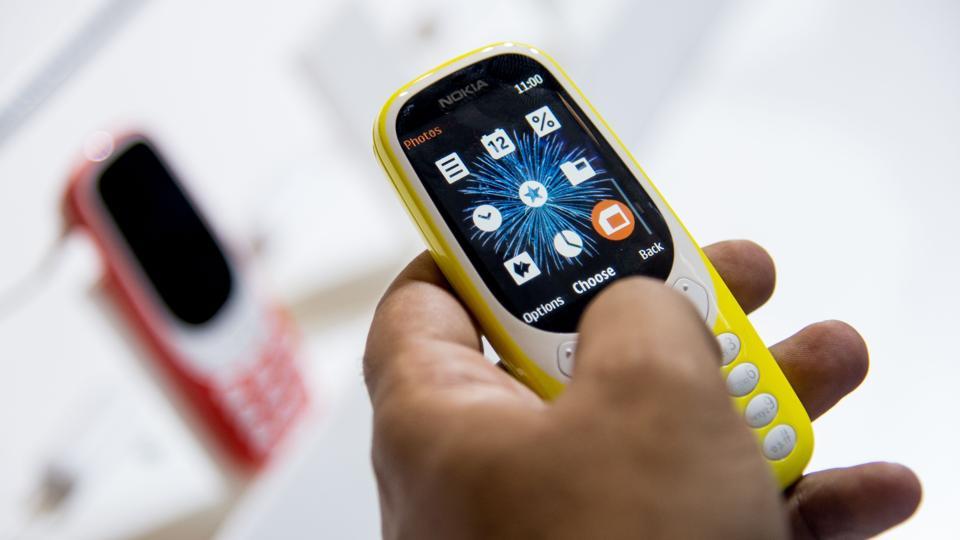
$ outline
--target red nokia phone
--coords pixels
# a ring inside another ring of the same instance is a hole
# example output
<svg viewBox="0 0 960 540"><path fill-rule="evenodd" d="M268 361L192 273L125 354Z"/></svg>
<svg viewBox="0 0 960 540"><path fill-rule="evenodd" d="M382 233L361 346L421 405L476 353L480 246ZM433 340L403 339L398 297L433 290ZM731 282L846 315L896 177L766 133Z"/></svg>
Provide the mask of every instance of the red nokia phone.
<svg viewBox="0 0 960 540"><path fill-rule="evenodd" d="M295 362L297 336L295 328L282 310L258 294L245 270L226 250L223 243L154 146L143 135L128 135L114 141L113 150L96 161L87 160L73 172L66 195L65 213L71 225L83 226L93 237L106 266L108 290L155 353L154 357L225 448L244 464L257 466L263 463L306 404L307 393Z"/></svg>

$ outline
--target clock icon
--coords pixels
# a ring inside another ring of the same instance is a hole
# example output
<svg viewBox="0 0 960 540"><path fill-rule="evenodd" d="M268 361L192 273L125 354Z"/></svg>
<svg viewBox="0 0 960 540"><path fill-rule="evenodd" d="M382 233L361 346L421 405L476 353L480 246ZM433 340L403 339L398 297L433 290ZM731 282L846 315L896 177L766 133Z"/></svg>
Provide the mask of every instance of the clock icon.
<svg viewBox="0 0 960 540"><path fill-rule="evenodd" d="M584 243L582 238L575 232L571 230L562 230L555 235L553 241L554 247L558 254L567 258L574 258L581 254L584 248Z"/></svg>
<svg viewBox="0 0 960 540"><path fill-rule="evenodd" d="M472 219L475 227L484 232L492 232L498 229L502 223L502 216L497 208L491 205L480 205L473 210L472 215Z"/></svg>

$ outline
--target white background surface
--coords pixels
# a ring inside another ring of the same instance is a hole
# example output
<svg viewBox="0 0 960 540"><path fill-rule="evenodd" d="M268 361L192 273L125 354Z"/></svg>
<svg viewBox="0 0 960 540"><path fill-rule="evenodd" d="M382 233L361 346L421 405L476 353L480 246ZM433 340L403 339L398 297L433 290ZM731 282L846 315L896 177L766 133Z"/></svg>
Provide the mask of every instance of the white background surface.
<svg viewBox="0 0 960 540"><path fill-rule="evenodd" d="M767 246L779 264L779 287L773 301L752 319L771 343L814 321L837 317L858 326L870 345L873 365L866 384L816 424L818 442L811 470L878 459L902 461L916 468L926 488L918 515L892 537L957 536L952 513L960 500L960 473L954 468L957 356L952 346L960 294L951 279L960 260L955 244L960 144L960 5L949 0L774 3L747 2L600 2L584 14L581 1L473 3L424 1L403 12L388 2L281 2L254 9L227 2L149 2L100 53L79 70L0 151L0 289L18 281L44 253L55 236L60 189L87 132L109 126L139 126L154 134L218 223L241 245L257 243L262 274L294 308L307 336L305 367L317 392L317 409L282 457L242 494L219 531L224 538L375 538L379 529L374 483L368 462L369 416L359 365L369 313L388 278L420 247L367 146L369 122L389 90L450 55L494 39L515 38L543 45L578 79L702 244L732 237L750 237ZM211 528L202 520L179 529L161 528L223 502L229 490L135 359L146 357L108 315L96 287L99 263L82 237L71 238L56 268L29 304L0 321L0 474L0 538L22 529L38 468L62 438L70 414L99 393L119 392L142 417L148 457L132 449L123 464L93 477L60 520L28 529L36 536L93 538L153 533L153 537L209 536ZM8 1L0 5L0 96L9 95L37 58L49 53L97 2ZM356 61L343 62L342 51L354 51Z"/></svg>

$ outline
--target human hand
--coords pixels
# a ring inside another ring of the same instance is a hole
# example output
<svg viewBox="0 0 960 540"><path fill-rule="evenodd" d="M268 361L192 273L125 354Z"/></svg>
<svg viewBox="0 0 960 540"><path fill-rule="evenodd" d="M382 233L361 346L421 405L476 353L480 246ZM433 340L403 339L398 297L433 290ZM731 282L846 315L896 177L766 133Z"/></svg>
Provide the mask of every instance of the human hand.
<svg viewBox="0 0 960 540"><path fill-rule="evenodd" d="M629 537L844 538L874 535L910 517L920 500L920 484L911 471L899 465L876 463L812 473L781 495L751 433L732 406L718 371L719 353L716 342L687 301L661 283L641 278L620 279L592 302L581 320L575 377L561 396L548 404L483 357L479 329L426 253L412 262L390 287L376 312L367 344L365 371L374 411L373 463L379 483L384 537L609 538ZM812 418L820 416L860 383L867 372L867 349L857 332L841 322L813 324L770 348ZM762 248L743 240L712 245L704 250L744 309L749 313L769 299L774 287L774 265Z"/></svg>

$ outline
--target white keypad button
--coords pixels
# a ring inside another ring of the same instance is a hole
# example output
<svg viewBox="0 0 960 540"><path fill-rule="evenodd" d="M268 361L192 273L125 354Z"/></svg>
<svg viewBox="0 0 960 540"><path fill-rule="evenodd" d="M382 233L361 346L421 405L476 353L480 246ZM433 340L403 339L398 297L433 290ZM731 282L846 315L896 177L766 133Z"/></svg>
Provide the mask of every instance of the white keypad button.
<svg viewBox="0 0 960 540"><path fill-rule="evenodd" d="M272 386L271 384L273 377L272 370L272 366L261 363L257 371L254 376L254 380L256 384L261 391L267 391Z"/></svg>
<svg viewBox="0 0 960 540"><path fill-rule="evenodd" d="M247 406L248 400L246 393L243 386L238 384L229 388L222 393L225 403L230 410L236 412Z"/></svg>
<svg viewBox="0 0 960 540"><path fill-rule="evenodd" d="M717 338L722 354L722 364L725 366L731 363L740 354L741 343L738 337L734 334L729 332L718 334Z"/></svg>
<svg viewBox="0 0 960 540"><path fill-rule="evenodd" d="M576 341L569 341L561 344L558 349L558 368L562 373L568 377L572 377L574 362L574 356L576 345Z"/></svg>
<svg viewBox="0 0 960 540"><path fill-rule="evenodd" d="M747 424L751 427L756 428L760 428L765 426L772 422L778 411L778 403L776 399L773 395L766 393L762 393L751 399L745 409L744 414Z"/></svg>
<svg viewBox="0 0 960 540"><path fill-rule="evenodd" d="M260 423L261 417L259 409L254 405L249 405L237 413L241 424L245 429L252 429Z"/></svg>
<svg viewBox="0 0 960 540"><path fill-rule="evenodd" d="M673 285L674 289L680 292L692 302L703 319L706 320L709 312L709 297L706 289L698 283L688 278L680 278Z"/></svg>
<svg viewBox="0 0 960 540"><path fill-rule="evenodd" d="M273 429L267 424L260 424L252 430L252 440L256 448L261 451L268 449L271 445L273 441Z"/></svg>
<svg viewBox="0 0 960 540"><path fill-rule="evenodd" d="M757 366L749 362L745 362L733 368L730 372L726 381L728 392L735 397L741 397L750 393L756 386L759 380L760 374Z"/></svg>
<svg viewBox="0 0 960 540"><path fill-rule="evenodd" d="M797 439L795 430L791 426L784 424L776 426L769 431L765 437L763 443L763 452L766 458L770 460L779 460L788 456L792 451L796 445Z"/></svg>
<svg viewBox="0 0 960 540"><path fill-rule="evenodd" d="M295 398L287 401L281 404L277 413L281 424L285 425L293 416L297 410L298 400Z"/></svg>
<svg viewBox="0 0 960 540"><path fill-rule="evenodd" d="M268 390L267 395L267 400L269 404L273 407L277 407L281 404L287 390L282 386L278 385Z"/></svg>

